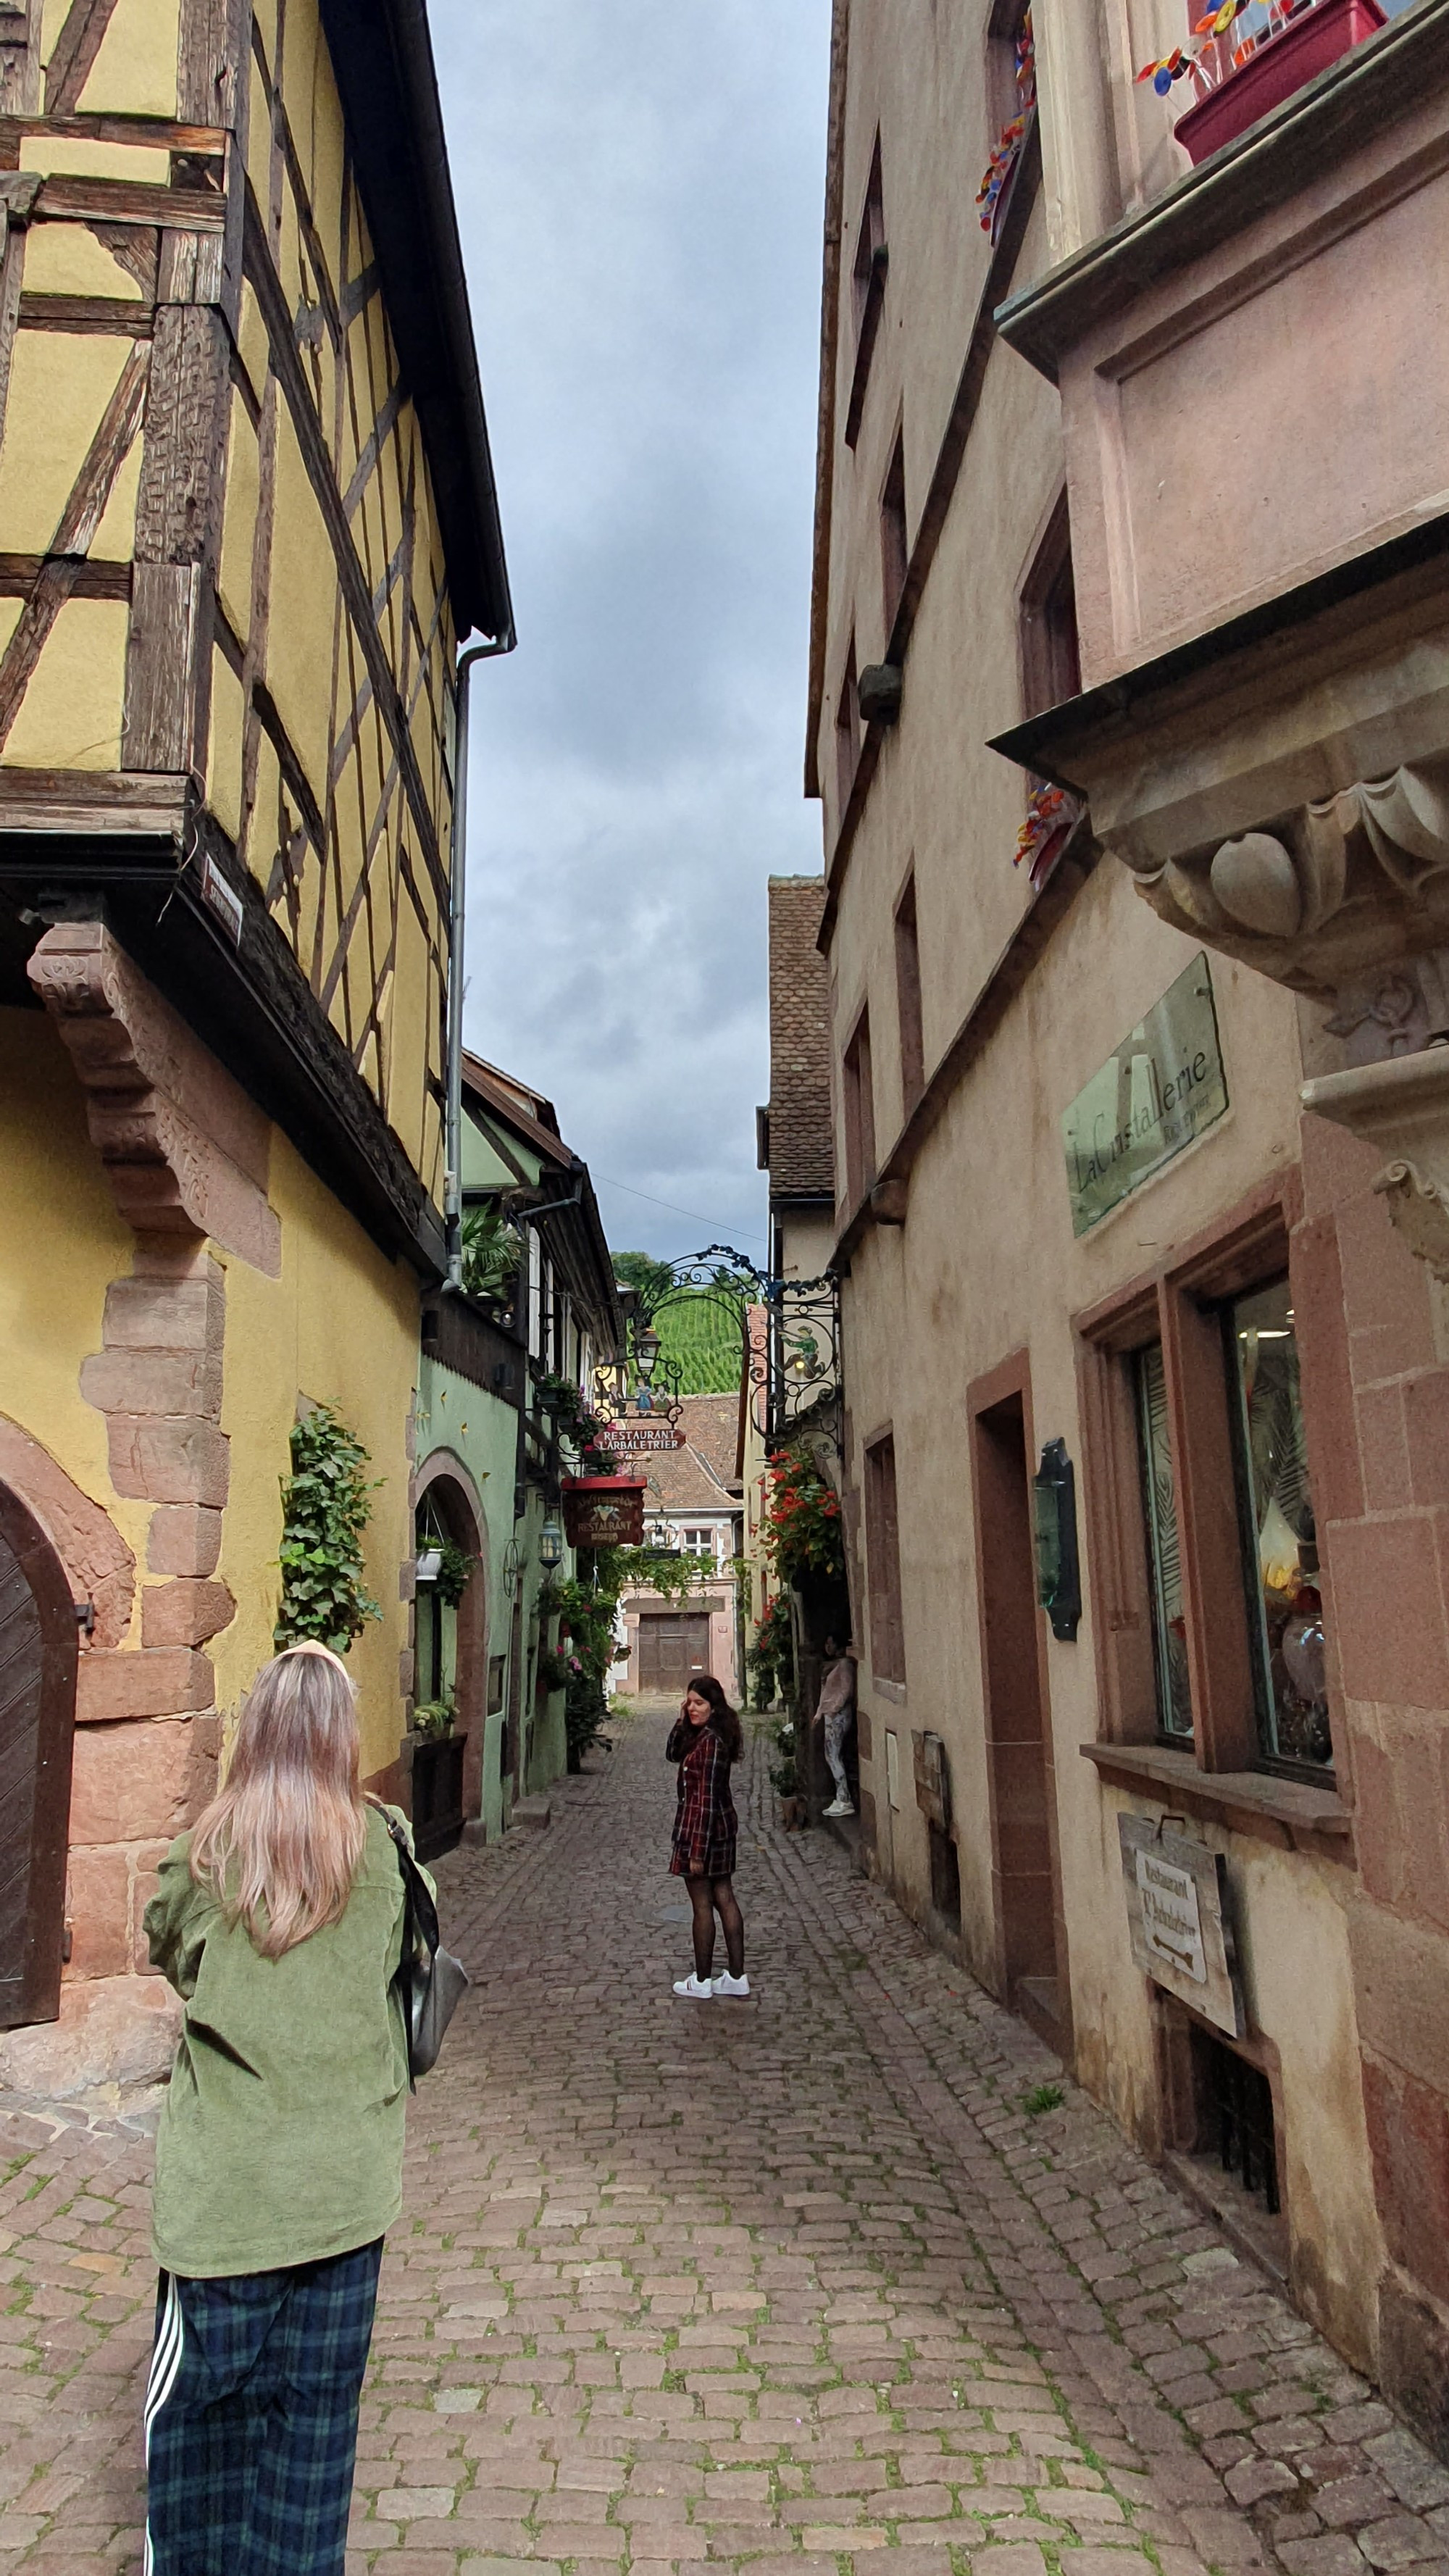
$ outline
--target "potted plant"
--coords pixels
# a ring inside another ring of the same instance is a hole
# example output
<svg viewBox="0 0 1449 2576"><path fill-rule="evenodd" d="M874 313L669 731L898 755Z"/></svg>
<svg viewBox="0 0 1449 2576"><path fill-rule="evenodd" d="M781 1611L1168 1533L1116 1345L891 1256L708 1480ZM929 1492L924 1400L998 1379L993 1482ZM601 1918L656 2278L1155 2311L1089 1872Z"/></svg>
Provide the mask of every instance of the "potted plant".
<svg viewBox="0 0 1449 2576"><path fill-rule="evenodd" d="M1173 128L1195 166L1230 142L1387 22L1379 0L1223 0L1194 26L1194 42L1144 66L1137 76L1166 96L1180 79L1190 78L1196 95L1193 103ZM1263 20L1234 39L1234 31L1250 11Z"/></svg>
<svg viewBox="0 0 1449 2576"><path fill-rule="evenodd" d="M461 1837L463 1822L463 1765L466 1736L455 1731L456 1710L451 1691L436 1700L413 1705L411 1741L411 1817L417 1856L425 1861L455 1847Z"/></svg>
<svg viewBox="0 0 1449 2576"><path fill-rule="evenodd" d="M420 1550L415 1561L415 1581L419 1584L428 1585L437 1584L442 1564L442 1548L433 1544Z"/></svg>

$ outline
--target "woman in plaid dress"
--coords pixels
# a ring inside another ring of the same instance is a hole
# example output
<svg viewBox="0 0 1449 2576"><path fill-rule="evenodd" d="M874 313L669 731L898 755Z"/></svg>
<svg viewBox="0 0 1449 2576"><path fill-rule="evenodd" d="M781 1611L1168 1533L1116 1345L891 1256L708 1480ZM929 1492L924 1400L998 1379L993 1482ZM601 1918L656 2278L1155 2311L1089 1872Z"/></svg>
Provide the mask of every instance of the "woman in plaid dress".
<svg viewBox="0 0 1449 2576"><path fill-rule="evenodd" d="M225 1787L167 1854L145 1920L152 1960L186 2001L182 2030L157 2142L153 2240L161 2272L145 2424L148 2497L144 2576L343 2576L361 2389L371 2336L383 2235L400 2210L408 2061L401 2002L393 1986L404 1937L404 1885L384 1817L360 1795L357 1713L347 1668L323 1645L291 1647L262 1670L243 1708Z"/></svg>
<svg viewBox="0 0 1449 2576"><path fill-rule="evenodd" d="M719 1682L710 1675L694 1676L666 1746L666 1758L678 1763L678 1788L670 1871L685 1878L693 1910L694 1972L674 1984L675 1994L693 1999L749 1995L744 1966L744 1927L732 1884L737 1848L737 1818L730 1790L730 1770L743 1748L742 1730ZM713 1975L716 1911L726 1938L727 1970L718 1976Z"/></svg>

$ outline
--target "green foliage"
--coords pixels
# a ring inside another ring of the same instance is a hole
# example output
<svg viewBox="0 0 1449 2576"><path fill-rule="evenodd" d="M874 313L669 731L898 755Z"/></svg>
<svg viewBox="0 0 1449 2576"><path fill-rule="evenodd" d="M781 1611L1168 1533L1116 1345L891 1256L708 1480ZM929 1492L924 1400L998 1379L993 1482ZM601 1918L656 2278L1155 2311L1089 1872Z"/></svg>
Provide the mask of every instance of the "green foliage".
<svg viewBox="0 0 1449 2576"><path fill-rule="evenodd" d="M776 1750L776 1758L769 1763L770 1778L777 1794L783 1798L801 1796L804 1787L799 1759L799 1750L794 1722L788 1714L777 1719L767 1732Z"/></svg>
<svg viewBox="0 0 1449 2576"><path fill-rule="evenodd" d="M461 1226L463 1287L478 1299L497 1303L508 1299L525 1253L520 1230L504 1217L500 1208L493 1206L475 1206L464 1213Z"/></svg>
<svg viewBox="0 0 1449 2576"><path fill-rule="evenodd" d="M794 1652L788 1595L777 1593L757 1626L754 1642L746 1648L746 1667L751 1679L753 1705L758 1711L768 1709L777 1698L789 1699L794 1687Z"/></svg>
<svg viewBox="0 0 1449 2576"><path fill-rule="evenodd" d="M367 1480L368 1452L330 1408L322 1405L294 1425L290 1437L292 1475L282 1481L283 1535L279 1554L283 1592L273 1638L277 1649L309 1638L344 1654L367 1622L381 1617L380 1607L364 1588L361 1540L372 1510L370 1498L384 1480Z"/></svg>
<svg viewBox="0 0 1449 2576"><path fill-rule="evenodd" d="M438 1542L441 1559L440 1568L433 1587L438 1599L448 1606L456 1608L471 1577L476 1561L473 1556L450 1540L444 1539Z"/></svg>
<svg viewBox="0 0 1449 2576"><path fill-rule="evenodd" d="M414 1703L412 1718L413 1731L426 1740L445 1740L453 1733L456 1715L454 1695L450 1690L438 1701Z"/></svg>
<svg viewBox="0 0 1449 2576"><path fill-rule="evenodd" d="M569 1676L568 1657L560 1650L541 1646L537 1660L537 1678L543 1689L550 1694L565 1687Z"/></svg>
<svg viewBox="0 0 1449 2576"><path fill-rule="evenodd" d="M638 1251L624 1251L610 1255L614 1277L625 1286L638 1292L648 1307L673 1288L673 1274L669 1264Z"/></svg>
<svg viewBox="0 0 1449 2576"><path fill-rule="evenodd" d="M1029 2117L1039 2117L1062 2107L1065 2097L1062 2087L1054 2084L1044 2084L1035 2088L1023 2097L1022 2110Z"/></svg>
<svg viewBox="0 0 1449 2576"><path fill-rule="evenodd" d="M677 1368L680 1393L735 1393L740 1385L743 1362L744 1300L735 1288L724 1286L717 1290L688 1288L677 1291L655 1309L651 1319L661 1344L660 1375L671 1362Z"/></svg>

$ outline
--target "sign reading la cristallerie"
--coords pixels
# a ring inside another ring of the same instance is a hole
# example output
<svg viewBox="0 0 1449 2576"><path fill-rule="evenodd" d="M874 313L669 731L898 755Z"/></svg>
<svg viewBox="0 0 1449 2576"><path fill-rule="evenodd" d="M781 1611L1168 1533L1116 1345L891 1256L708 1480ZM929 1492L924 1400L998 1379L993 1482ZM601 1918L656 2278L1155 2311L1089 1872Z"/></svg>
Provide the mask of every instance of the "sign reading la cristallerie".
<svg viewBox="0 0 1449 2576"><path fill-rule="evenodd" d="M1079 1237L1224 1114L1228 1100L1207 955L1200 953L1077 1096L1063 1115L1063 1135L1074 1232Z"/></svg>
<svg viewBox="0 0 1449 2576"><path fill-rule="evenodd" d="M1122 1813L1118 1820L1129 1929L1135 1961L1154 1981L1232 2037L1241 2036L1246 2026L1233 1937L1225 1861L1206 1845L1144 1817Z"/></svg>

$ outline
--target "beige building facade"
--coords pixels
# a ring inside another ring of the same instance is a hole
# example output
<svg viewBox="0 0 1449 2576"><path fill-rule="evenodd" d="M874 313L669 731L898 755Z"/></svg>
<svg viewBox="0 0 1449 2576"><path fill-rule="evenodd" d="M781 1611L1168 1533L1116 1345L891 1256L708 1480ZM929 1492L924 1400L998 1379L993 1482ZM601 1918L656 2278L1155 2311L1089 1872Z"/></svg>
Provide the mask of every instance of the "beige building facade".
<svg viewBox="0 0 1449 2576"><path fill-rule="evenodd" d="M1449 1692L1444 1580L1449 1441L1445 915L1449 865L1442 406L1422 336L1449 128L1449 12L1436 0L1373 21L1317 0L1286 54L1213 48L1164 94L1136 73L1190 38L1182 0L1036 0L1035 10L838 0L834 28L807 785L824 810L820 948L828 970L846 1417L842 1459L858 1643L863 1853L908 1909L1046 2036L1120 2121L1283 2270L1304 2310L1442 2446L1449 2438L1449 1830L1440 1747ZM1002 129L1001 184L979 225L962 155L983 168ZM1219 127L1195 163L1173 130L1199 92Z"/></svg>

